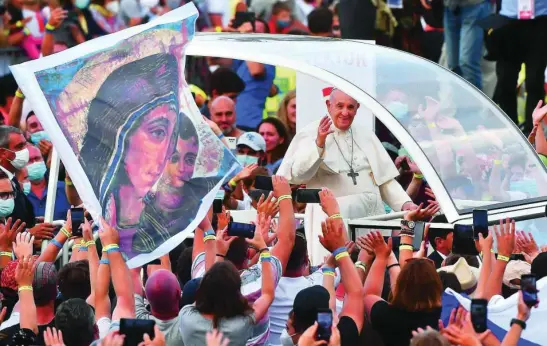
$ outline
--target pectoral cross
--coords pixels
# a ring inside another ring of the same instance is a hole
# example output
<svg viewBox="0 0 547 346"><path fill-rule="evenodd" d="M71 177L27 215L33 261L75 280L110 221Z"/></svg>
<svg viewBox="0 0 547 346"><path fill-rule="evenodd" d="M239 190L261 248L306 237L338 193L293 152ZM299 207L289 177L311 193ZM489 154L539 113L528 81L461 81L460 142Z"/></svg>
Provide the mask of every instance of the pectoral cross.
<svg viewBox="0 0 547 346"><path fill-rule="evenodd" d="M357 182L356 177L360 175L354 171L353 168L350 168L350 170L348 174L347 175L347 176L352 178L354 186L355 185L357 185Z"/></svg>

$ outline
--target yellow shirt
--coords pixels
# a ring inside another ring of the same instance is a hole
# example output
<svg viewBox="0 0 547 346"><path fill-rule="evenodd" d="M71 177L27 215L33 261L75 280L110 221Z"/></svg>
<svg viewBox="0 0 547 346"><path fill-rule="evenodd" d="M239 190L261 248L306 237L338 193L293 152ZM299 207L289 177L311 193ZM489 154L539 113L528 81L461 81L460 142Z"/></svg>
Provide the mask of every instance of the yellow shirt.
<svg viewBox="0 0 547 346"><path fill-rule="evenodd" d="M263 113L263 117L266 118L270 116L275 116L280 105L286 93L296 88L296 73L294 70L283 67L276 66L276 73L274 83L279 89L279 91L277 95L273 97L269 97L266 99L265 108Z"/></svg>

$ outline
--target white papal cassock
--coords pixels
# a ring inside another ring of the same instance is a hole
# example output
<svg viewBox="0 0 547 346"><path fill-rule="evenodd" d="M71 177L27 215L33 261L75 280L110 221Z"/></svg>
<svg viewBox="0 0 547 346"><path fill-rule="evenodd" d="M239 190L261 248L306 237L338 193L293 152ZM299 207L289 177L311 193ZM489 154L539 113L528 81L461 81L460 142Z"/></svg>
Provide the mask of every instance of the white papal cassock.
<svg viewBox="0 0 547 346"><path fill-rule="evenodd" d="M336 197L340 207L340 211L343 218L353 219L385 213L384 200L394 211L400 211L403 205L412 200L394 178L399 175L398 171L375 134L367 128L354 123L349 131L342 131L333 127L335 132L327 137L324 151L320 157L321 150L316 146L315 141L320 120L310 124L296 134L277 173L285 177L293 184L307 184L307 188L314 189L325 187L331 190ZM321 263L328 253L319 242L318 236L321 232L321 222L327 218L319 204L308 204L306 208L305 217L306 236L308 245L308 253L313 265ZM357 174L355 186L352 178L347 175L350 171L350 163ZM353 138L353 156L351 155Z"/></svg>

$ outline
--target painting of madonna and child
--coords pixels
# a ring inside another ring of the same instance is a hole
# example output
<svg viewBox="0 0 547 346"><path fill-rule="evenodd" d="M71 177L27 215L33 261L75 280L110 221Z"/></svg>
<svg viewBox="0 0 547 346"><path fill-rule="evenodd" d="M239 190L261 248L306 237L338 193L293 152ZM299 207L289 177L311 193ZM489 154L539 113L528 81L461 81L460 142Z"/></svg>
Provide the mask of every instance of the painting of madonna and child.
<svg viewBox="0 0 547 346"><path fill-rule="evenodd" d="M120 232L120 249L133 265L140 265L169 251L181 242L199 223L207 211L216 191L225 179L240 169L236 160L209 128L198 112L184 79L184 47L193 36L195 16L174 23L159 25L119 42L110 48L91 53L83 51L81 56L70 61L35 73L36 79L54 118L47 122L48 112L36 112L44 124L59 127L72 150L69 154L60 152L61 158L74 181L73 175L83 171L92 191L84 191L87 197L96 198L106 221ZM71 169L69 161L81 166L81 170Z"/></svg>

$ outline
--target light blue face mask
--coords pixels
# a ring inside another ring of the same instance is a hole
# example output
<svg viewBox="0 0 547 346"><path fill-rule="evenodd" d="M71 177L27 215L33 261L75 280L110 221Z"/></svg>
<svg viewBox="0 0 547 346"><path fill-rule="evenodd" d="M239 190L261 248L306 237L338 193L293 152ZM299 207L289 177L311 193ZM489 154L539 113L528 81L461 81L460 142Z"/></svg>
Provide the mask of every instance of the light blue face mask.
<svg viewBox="0 0 547 346"><path fill-rule="evenodd" d="M2 200L0 198L0 217L6 217L12 214L14 209L14 199L12 198L4 200Z"/></svg>
<svg viewBox="0 0 547 346"><path fill-rule="evenodd" d="M74 3L75 6L80 9L85 9L89 6L90 0L75 0Z"/></svg>
<svg viewBox="0 0 547 346"><path fill-rule="evenodd" d="M40 131L33 133L30 135L30 139L32 143L36 145L42 140L46 140L50 141L50 139L48 135L45 131Z"/></svg>
<svg viewBox="0 0 547 346"><path fill-rule="evenodd" d="M402 120L407 118L409 110L407 104L402 103L398 101L393 101L386 105L387 110L399 120Z"/></svg>
<svg viewBox="0 0 547 346"><path fill-rule="evenodd" d="M515 181L511 181L509 184L509 190L512 191L519 191L524 193L529 197L536 197L538 196L538 192L537 183L535 179L522 179L524 180Z"/></svg>
<svg viewBox="0 0 547 346"><path fill-rule="evenodd" d="M239 163L244 167L249 166L249 165L258 163L258 158L253 156L245 155L237 155L236 157Z"/></svg>
<svg viewBox="0 0 547 346"><path fill-rule="evenodd" d="M23 183L23 191L25 195L28 195L30 193L31 189L31 183L28 181Z"/></svg>
<svg viewBox="0 0 547 346"><path fill-rule="evenodd" d="M28 173L28 177L30 181L37 181L42 180L46 172L47 168L44 162L45 161L39 161L28 165L27 168Z"/></svg>

